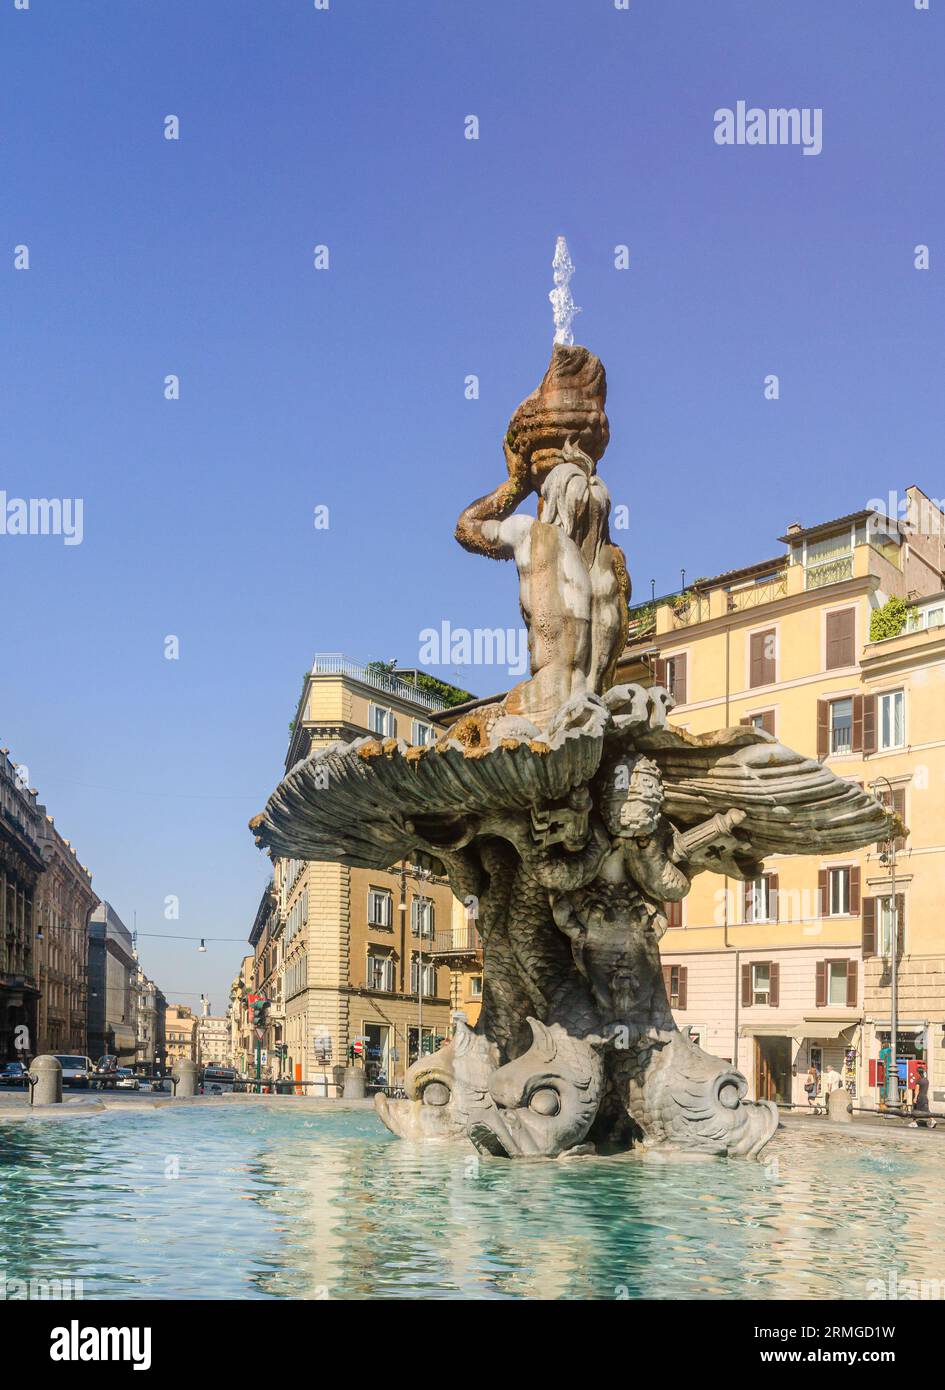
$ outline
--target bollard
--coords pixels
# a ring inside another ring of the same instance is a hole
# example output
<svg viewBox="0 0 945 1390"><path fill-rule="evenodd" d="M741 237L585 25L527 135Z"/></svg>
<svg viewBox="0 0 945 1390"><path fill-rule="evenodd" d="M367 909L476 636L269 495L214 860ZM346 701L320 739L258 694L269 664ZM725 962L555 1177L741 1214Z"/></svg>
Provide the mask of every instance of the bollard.
<svg viewBox="0 0 945 1390"><path fill-rule="evenodd" d="M365 1085L365 1073L358 1067L349 1066L344 1068L344 1077L342 1098L347 1100L364 1099L366 1094Z"/></svg>
<svg viewBox="0 0 945 1390"><path fill-rule="evenodd" d="M28 1073L30 1089L30 1105L61 1104L63 1099L62 1080L62 1067L57 1058L51 1055L42 1055L35 1058L31 1064Z"/></svg>
<svg viewBox="0 0 945 1390"><path fill-rule="evenodd" d="M174 1096L178 1098L191 1098L196 1096L199 1071L197 1064L193 1060L185 1058L180 1060L175 1064L172 1075L172 1080L174 1084Z"/></svg>
<svg viewBox="0 0 945 1390"><path fill-rule="evenodd" d="M835 1089L827 1096L827 1111L829 1120L844 1123L852 1123L852 1105L848 1092L843 1089Z"/></svg>

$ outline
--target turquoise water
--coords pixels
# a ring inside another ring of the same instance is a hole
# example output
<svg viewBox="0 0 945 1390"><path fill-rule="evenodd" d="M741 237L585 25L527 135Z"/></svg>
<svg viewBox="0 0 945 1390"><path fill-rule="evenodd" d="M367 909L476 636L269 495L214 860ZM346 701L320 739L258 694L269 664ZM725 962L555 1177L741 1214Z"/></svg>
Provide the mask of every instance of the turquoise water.
<svg viewBox="0 0 945 1390"><path fill-rule="evenodd" d="M934 1136L864 1138L781 1130L760 1161L653 1162L629 1157L529 1164L479 1158L466 1147L415 1146L393 1139L370 1112L308 1113L223 1103L156 1113L119 1113L81 1121L0 1125L0 1273L8 1279L82 1279L84 1297L233 1298L860 1298L870 1296L867 1280L945 1279L945 1222L937 1199L945 1150Z"/></svg>

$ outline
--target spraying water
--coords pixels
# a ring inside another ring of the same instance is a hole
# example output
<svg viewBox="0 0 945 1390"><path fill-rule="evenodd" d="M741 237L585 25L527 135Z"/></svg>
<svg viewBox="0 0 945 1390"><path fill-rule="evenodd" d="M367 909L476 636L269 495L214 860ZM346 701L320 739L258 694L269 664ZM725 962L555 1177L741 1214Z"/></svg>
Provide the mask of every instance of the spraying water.
<svg viewBox="0 0 945 1390"><path fill-rule="evenodd" d="M553 309L555 328L554 343L571 346L574 342L572 327L574 317L582 311L574 302L570 288L570 282L575 269L565 237L559 236L556 240L555 256L552 263L555 288L549 294Z"/></svg>

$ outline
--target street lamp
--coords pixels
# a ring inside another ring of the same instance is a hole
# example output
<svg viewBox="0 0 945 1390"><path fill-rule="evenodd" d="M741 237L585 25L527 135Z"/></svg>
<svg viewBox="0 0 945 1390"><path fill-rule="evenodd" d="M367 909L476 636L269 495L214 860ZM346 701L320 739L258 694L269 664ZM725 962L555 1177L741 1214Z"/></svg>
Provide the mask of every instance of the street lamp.
<svg viewBox="0 0 945 1390"><path fill-rule="evenodd" d="M880 856L880 863L889 867L891 876L890 991L890 1058L886 1081L887 1103L891 1096L898 1107L899 1099L897 1051L898 1047L897 1031L898 1025L898 940L899 936L898 907L896 891L896 838L891 835L886 841ZM871 783L873 789L882 781L888 789L889 805L893 804L893 789L888 777L880 776Z"/></svg>

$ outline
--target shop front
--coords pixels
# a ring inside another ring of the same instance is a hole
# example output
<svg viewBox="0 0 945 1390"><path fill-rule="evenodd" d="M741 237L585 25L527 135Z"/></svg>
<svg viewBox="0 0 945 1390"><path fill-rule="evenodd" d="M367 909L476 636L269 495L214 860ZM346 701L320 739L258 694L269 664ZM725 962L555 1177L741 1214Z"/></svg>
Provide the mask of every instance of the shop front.
<svg viewBox="0 0 945 1390"><path fill-rule="evenodd" d="M749 1076L752 1094L756 1100L772 1100L778 1105L808 1107L808 1098L804 1088L810 1066L815 1065L821 1078L831 1069L835 1069L847 1090L855 1097L860 1081L859 1055L856 1038L860 1025L859 1019L847 1018L830 1020L804 1019L778 1025L746 1025L741 1036L748 1041L748 1055L740 1048L741 1064Z"/></svg>

